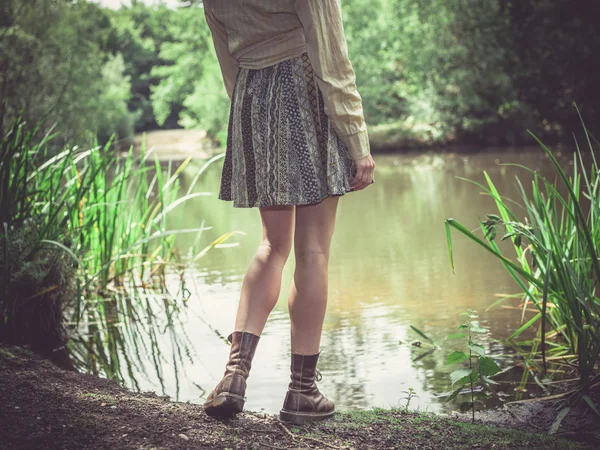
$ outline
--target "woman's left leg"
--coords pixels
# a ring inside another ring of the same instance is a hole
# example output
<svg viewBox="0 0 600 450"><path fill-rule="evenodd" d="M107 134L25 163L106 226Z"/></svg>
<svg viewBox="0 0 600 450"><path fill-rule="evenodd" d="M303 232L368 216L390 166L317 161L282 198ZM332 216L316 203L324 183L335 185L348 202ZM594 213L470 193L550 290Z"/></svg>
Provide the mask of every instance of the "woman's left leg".
<svg viewBox="0 0 600 450"><path fill-rule="evenodd" d="M280 294L283 269L291 251L294 233L295 211L295 206L276 206L260 208L263 231L262 240L244 278L234 329L240 331L245 330L257 335L261 334L270 313L276 304Z"/></svg>
<svg viewBox="0 0 600 450"><path fill-rule="evenodd" d="M283 269L290 252L293 239L295 206L277 206L273 207L260 208L263 230L262 240L244 278L235 324L234 331L227 337L231 344L229 359L222 379L209 395L204 405L207 414L218 417L231 417L242 411L245 400L246 380L249 375L255 351L261 334L267 320L279 297Z"/></svg>

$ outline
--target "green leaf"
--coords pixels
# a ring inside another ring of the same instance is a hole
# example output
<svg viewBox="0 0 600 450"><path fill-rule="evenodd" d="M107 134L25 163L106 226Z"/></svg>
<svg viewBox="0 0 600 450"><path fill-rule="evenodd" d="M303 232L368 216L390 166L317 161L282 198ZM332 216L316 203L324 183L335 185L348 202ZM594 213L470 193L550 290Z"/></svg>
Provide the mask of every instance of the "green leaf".
<svg viewBox="0 0 600 450"><path fill-rule="evenodd" d="M461 368L453 371L450 375L451 380L453 385L460 380L461 380L466 377L469 377L472 373L471 369Z"/></svg>
<svg viewBox="0 0 600 450"><path fill-rule="evenodd" d="M453 339L464 338L465 336L465 334L463 333L458 333L456 334L452 334L446 337L445 339L448 340Z"/></svg>
<svg viewBox="0 0 600 450"><path fill-rule="evenodd" d="M488 240L493 241L495 240L497 233L496 227L494 226L490 226L488 229L488 231L485 236Z"/></svg>
<svg viewBox="0 0 600 450"><path fill-rule="evenodd" d="M549 433L550 434L556 434L563 420L569 412L570 411L570 407L568 406L560 410L550 428Z"/></svg>
<svg viewBox="0 0 600 450"><path fill-rule="evenodd" d="M451 365L460 363L465 361L470 357L466 353L458 351L454 351L447 359L446 365Z"/></svg>
<svg viewBox="0 0 600 450"><path fill-rule="evenodd" d="M479 373L483 376L490 377L496 374L500 371L499 367L492 358L486 357L480 357L479 362Z"/></svg>
<svg viewBox="0 0 600 450"><path fill-rule="evenodd" d="M447 221L446 220L445 226L447 242L447 245L449 254L450 262L453 274L455 273L454 259L453 256L453 246L452 242L451 229Z"/></svg>
<svg viewBox="0 0 600 450"><path fill-rule="evenodd" d="M50 244L59 248L67 253L79 267L84 267L84 266L81 260L74 254L72 250L67 247L59 242L51 240L47 240L43 239L39 241L42 243Z"/></svg>
<svg viewBox="0 0 600 450"><path fill-rule="evenodd" d="M486 333L490 330L480 327L480 326L478 321L473 321L471 325L471 332L476 333Z"/></svg>
<svg viewBox="0 0 600 450"><path fill-rule="evenodd" d="M479 377L478 373L474 371L469 374L458 380L457 384L460 385L470 385L471 382L475 383Z"/></svg>
<svg viewBox="0 0 600 450"><path fill-rule="evenodd" d="M494 381L492 379L485 376L481 375L481 378L482 382L486 384L499 385L499 383Z"/></svg>
<svg viewBox="0 0 600 450"><path fill-rule="evenodd" d="M460 326L459 324L458 330L464 330L469 328L468 324L461 324Z"/></svg>
<svg viewBox="0 0 600 450"><path fill-rule="evenodd" d="M531 327L533 323L539 319L540 319L542 315L541 312L540 312L526 323L523 325L508 338L509 341L514 339L519 336L522 332Z"/></svg>
<svg viewBox="0 0 600 450"><path fill-rule="evenodd" d="M486 356L485 355L485 351L484 347L478 344L470 343L468 347L471 350L475 353L482 357Z"/></svg>
<svg viewBox="0 0 600 450"><path fill-rule="evenodd" d="M594 403L589 396L589 395L586 394L582 396L583 399L598 416L600 416L600 413L596 407Z"/></svg>
<svg viewBox="0 0 600 450"><path fill-rule="evenodd" d="M520 247L522 242L522 237L521 235L517 235L515 238L514 243L515 246Z"/></svg>
<svg viewBox="0 0 600 450"><path fill-rule="evenodd" d="M452 394L447 398L445 402L449 402L455 398L457 397L457 396L460 392L464 386L465 385L461 385L459 388L452 392Z"/></svg>
<svg viewBox="0 0 600 450"><path fill-rule="evenodd" d="M434 341L428 336L423 332L414 326L410 324L410 328L414 331L424 339L430 343L434 345L435 345Z"/></svg>

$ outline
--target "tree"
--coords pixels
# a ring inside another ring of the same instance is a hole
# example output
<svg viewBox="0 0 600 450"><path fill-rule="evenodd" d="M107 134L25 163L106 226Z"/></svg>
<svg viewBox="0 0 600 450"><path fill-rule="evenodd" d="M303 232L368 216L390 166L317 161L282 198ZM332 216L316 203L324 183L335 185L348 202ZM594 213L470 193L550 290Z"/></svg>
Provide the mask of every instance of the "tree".
<svg viewBox="0 0 600 450"><path fill-rule="evenodd" d="M110 84L120 83L125 87L129 81L119 73L109 77L107 71L115 71L118 67L114 65L118 53L114 43L111 23L107 14L98 5L81 1L72 2L65 0L31 0L24 2L8 0L3 7L3 18L0 30L0 91L2 95L2 108L0 112L0 125L8 123L20 112L28 123L35 123L47 116L46 127L59 122L63 142L79 142L87 140L102 130L114 130L129 120L129 113L123 107L129 96L124 90ZM127 137L133 130L121 127L121 138ZM112 66L105 70L106 63ZM120 117L114 111L121 111ZM112 110L109 114L102 112Z"/></svg>

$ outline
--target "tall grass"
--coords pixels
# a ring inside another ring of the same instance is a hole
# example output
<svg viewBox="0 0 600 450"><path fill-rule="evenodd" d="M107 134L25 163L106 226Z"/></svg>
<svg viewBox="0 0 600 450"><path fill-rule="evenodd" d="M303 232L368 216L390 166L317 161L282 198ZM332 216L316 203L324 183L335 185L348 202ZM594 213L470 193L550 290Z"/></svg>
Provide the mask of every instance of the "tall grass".
<svg viewBox="0 0 600 450"><path fill-rule="evenodd" d="M170 163L164 168L156 156L152 161L144 149L138 154L131 149L122 156L110 143L85 150L71 148L51 156L49 151L52 135L44 136L35 143L37 129L27 130L26 124L17 120L2 141L0 160L0 222L3 226L3 289L7 292L10 281L8 254L11 237L31 219L40 224L36 230L37 242L28 258L33 259L39 251L51 249L68 254L77 268L76 277L77 294L64 305L65 320L71 335L71 353L80 365L93 372L101 372L110 377L122 378L124 364L131 377L136 362L128 357L140 354L153 355L159 375L162 352L158 345L158 335L176 320L176 314L189 293L185 285L185 264L174 245L176 236L183 233L195 234L199 243L202 232L209 229L202 225L192 229L170 228L166 220L178 211L180 218L185 203L197 197L211 194L193 191L198 176L183 196L180 192L180 176L190 162L191 157L175 168ZM204 255L211 246L194 250L193 254ZM179 344L179 337L172 335L173 344ZM40 292L53 286L40 286ZM24 299L14 298L16 304Z"/></svg>
<svg viewBox="0 0 600 450"><path fill-rule="evenodd" d="M560 184L551 181L529 168L514 164L533 175L531 190L526 190L517 176L517 182L520 193L520 203L501 197L489 175L485 173L487 186L475 183L494 199L498 213L488 215L486 221L480 221L483 238L454 219L446 219L446 232L451 263L454 270L451 229L456 230L498 258L523 292L522 302L523 318L527 308L533 306L537 313L510 336L509 340L517 340L525 330L536 327L538 336L532 341L521 342L536 351L541 365L540 371L545 372L547 360L562 362L570 371L573 367L577 369L581 390L585 391L598 377L598 365L600 361L600 299L598 295L598 284L600 279L600 173L594 147L584 124L585 133L591 156L591 163L586 164L577 140L572 176L567 175L551 151L532 134L554 166ZM502 254L495 240L500 227L506 231L501 239L512 241L513 256ZM567 194L559 193L562 188Z"/></svg>

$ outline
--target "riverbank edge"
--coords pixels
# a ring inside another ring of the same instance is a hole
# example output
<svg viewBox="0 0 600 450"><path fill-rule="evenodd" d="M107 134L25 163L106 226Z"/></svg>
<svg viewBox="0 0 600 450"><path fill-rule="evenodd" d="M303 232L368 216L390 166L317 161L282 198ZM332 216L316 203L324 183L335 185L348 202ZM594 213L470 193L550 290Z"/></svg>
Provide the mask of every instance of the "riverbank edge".
<svg viewBox="0 0 600 450"><path fill-rule="evenodd" d="M486 448L509 449L568 449L593 447L545 435L469 423L435 415L411 412L401 409L374 408L367 411L340 411L331 419L298 427L280 421L276 415L247 411L228 421L218 421L207 416L199 404L176 402L152 393L136 393L119 386L116 382L91 375L62 370L25 349L0 345L0 424L0 442L5 449L33 448L38 449L102 449L107 448L134 449L186 449L190 448L215 449L287 449L291 448L314 449L392 449L409 448L432 449Z"/></svg>
<svg viewBox="0 0 600 450"><path fill-rule="evenodd" d="M447 153L451 152L465 154L479 152L486 148L503 149L512 149L538 147L534 138L525 132L510 144L503 141L493 142L475 141L440 135L430 126L426 124L414 124L403 121L397 121L392 123L373 125L368 128L371 153L375 155L406 153L423 153L433 151ZM139 154L143 141L145 149L153 151L160 161L182 161L189 157L206 160L218 154L225 152L225 147L209 137L204 130L182 129L171 129L167 130L154 130L137 134L132 137L132 142L122 146L120 151L127 152L133 142L134 150ZM551 134L540 135L543 142L559 151L573 148L573 142L565 137L561 139Z"/></svg>

